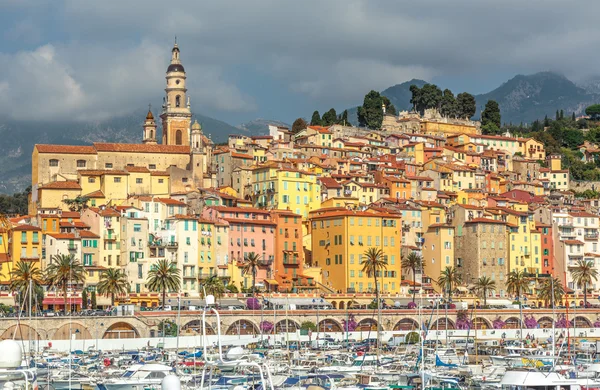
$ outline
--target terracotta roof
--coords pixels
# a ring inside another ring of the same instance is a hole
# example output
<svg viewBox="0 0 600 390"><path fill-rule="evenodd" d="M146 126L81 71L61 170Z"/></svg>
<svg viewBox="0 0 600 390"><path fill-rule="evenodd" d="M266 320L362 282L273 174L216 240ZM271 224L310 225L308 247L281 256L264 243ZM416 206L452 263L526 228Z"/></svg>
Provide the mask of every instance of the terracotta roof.
<svg viewBox="0 0 600 390"><path fill-rule="evenodd" d="M149 173L150 171L149 169L145 167L135 166L126 166L125 169L127 172L144 173Z"/></svg>
<svg viewBox="0 0 600 390"><path fill-rule="evenodd" d="M18 225L12 229L14 230L12 231L41 231L41 229L39 227L31 225L23 224L22 225Z"/></svg>
<svg viewBox="0 0 600 390"><path fill-rule="evenodd" d="M120 170L79 170L78 173L84 176L93 176L112 175L128 175L128 173L124 171Z"/></svg>
<svg viewBox="0 0 600 390"><path fill-rule="evenodd" d="M578 240L565 240L564 243L568 245L584 245L584 242L582 242Z"/></svg>
<svg viewBox="0 0 600 390"><path fill-rule="evenodd" d="M100 238L100 236L90 231L86 230L80 230L79 233L80 237L85 238Z"/></svg>
<svg viewBox="0 0 600 390"><path fill-rule="evenodd" d="M105 198L105 197L104 193L100 190L98 190L91 193L84 195L85 197L90 198Z"/></svg>
<svg viewBox="0 0 600 390"><path fill-rule="evenodd" d="M574 217L578 217L599 218L599 215L591 214L593 213L583 212L571 212L570 215Z"/></svg>
<svg viewBox="0 0 600 390"><path fill-rule="evenodd" d="M77 236L73 233L48 233L46 234L56 239L61 240L69 239L70 240L78 240L82 238L78 237L75 237Z"/></svg>
<svg viewBox="0 0 600 390"><path fill-rule="evenodd" d="M151 174L151 176L169 176L169 173L165 171L152 171Z"/></svg>
<svg viewBox="0 0 600 390"><path fill-rule="evenodd" d="M95 149L99 152L114 152L137 153L154 153L177 154L189 154L190 150L189 146L178 145L146 144L137 144L115 143L93 143Z"/></svg>
<svg viewBox="0 0 600 390"><path fill-rule="evenodd" d="M253 159L253 157L249 155L240 153L232 152L231 153L231 157L235 158L248 159Z"/></svg>
<svg viewBox="0 0 600 390"><path fill-rule="evenodd" d="M80 218L80 214L79 212L71 211L63 211L61 215L62 218Z"/></svg>
<svg viewBox="0 0 600 390"><path fill-rule="evenodd" d="M35 147L39 153L45 153L68 154L96 154L96 149L92 146L61 145L36 144Z"/></svg>
<svg viewBox="0 0 600 390"><path fill-rule="evenodd" d="M57 182L48 183L43 185L40 189L66 189L81 190L81 187L78 182L74 181L55 181Z"/></svg>
<svg viewBox="0 0 600 390"><path fill-rule="evenodd" d="M327 187L328 188L342 188L342 186L334 179L330 177L320 177L319 180L323 186Z"/></svg>
<svg viewBox="0 0 600 390"><path fill-rule="evenodd" d="M187 206L187 204L174 199L168 198L157 198L156 201L167 205L174 205L183 206Z"/></svg>
<svg viewBox="0 0 600 390"><path fill-rule="evenodd" d="M217 211L224 212L234 212L249 213L270 214L270 211L268 210L261 209L249 207L239 207L217 206L213 206L209 208L211 208Z"/></svg>
<svg viewBox="0 0 600 390"><path fill-rule="evenodd" d="M273 225L273 226L277 225L276 223L270 220L260 219L241 219L225 217L221 217L227 221L231 224L235 224L258 225Z"/></svg>

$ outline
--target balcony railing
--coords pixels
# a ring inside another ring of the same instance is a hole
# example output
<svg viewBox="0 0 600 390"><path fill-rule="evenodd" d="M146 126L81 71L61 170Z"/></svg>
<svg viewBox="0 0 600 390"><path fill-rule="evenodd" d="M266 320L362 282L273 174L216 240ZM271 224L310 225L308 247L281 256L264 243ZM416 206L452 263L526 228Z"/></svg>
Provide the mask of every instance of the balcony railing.
<svg viewBox="0 0 600 390"><path fill-rule="evenodd" d="M597 233L587 233L584 235L584 239L589 240L597 240L599 236L599 234Z"/></svg>
<svg viewBox="0 0 600 390"><path fill-rule="evenodd" d="M74 252L78 250L78 245L72 244L74 245L69 245L68 247L68 251L73 252Z"/></svg>
<svg viewBox="0 0 600 390"><path fill-rule="evenodd" d="M166 247L169 249L177 249L178 247L178 242L174 241L171 241L166 243Z"/></svg>
<svg viewBox="0 0 600 390"><path fill-rule="evenodd" d="M271 259L260 259L258 262L259 266L271 266L273 264L273 260Z"/></svg>
<svg viewBox="0 0 600 390"><path fill-rule="evenodd" d="M111 241L117 241L118 239L118 234L110 233L105 232L104 235L104 240Z"/></svg>

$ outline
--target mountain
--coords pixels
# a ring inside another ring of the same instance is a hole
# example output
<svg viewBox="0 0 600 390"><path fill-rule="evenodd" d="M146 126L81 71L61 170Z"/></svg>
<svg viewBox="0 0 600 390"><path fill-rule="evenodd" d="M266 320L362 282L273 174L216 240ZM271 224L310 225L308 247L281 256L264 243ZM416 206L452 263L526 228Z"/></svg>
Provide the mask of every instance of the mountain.
<svg viewBox="0 0 600 390"><path fill-rule="evenodd" d="M262 135L268 135L269 131L268 126L273 125L291 128L291 125L285 123L280 121L275 120L259 119L261 118L255 120L241 124L237 128L242 131L243 135L251 136Z"/></svg>
<svg viewBox="0 0 600 390"><path fill-rule="evenodd" d="M502 116L502 121L506 123L510 122L515 123L525 122L530 123L537 119L542 119L546 116L554 117L556 110L562 110L569 115L573 112L580 114L590 105L600 101L600 95L591 91L578 86L564 76L553 72L540 72L530 75L518 75L504 83L499 87L488 93L475 96L477 103L478 110L482 109L488 100L496 100L499 104Z"/></svg>
<svg viewBox="0 0 600 390"><path fill-rule="evenodd" d="M588 80L585 84L577 85L562 75L551 72L540 72L529 75L518 75L507 81L497 88L485 94L476 95L477 109L476 118L480 117L480 111L485 105L488 100L495 100L499 103L503 122L507 123L511 122L516 124L521 122L530 123L537 119L543 119L546 115L553 118L557 110L563 110L568 115L573 112L577 114L583 113L586 107L592 104L600 102L600 77ZM410 109L412 105L410 104L411 94L409 88L413 84L421 87L427 82L415 79L410 81L392 86L381 92L385 97L386 95L399 111ZM356 107L348 110L350 120L353 124L357 124ZM463 91L453 91L455 95Z"/></svg>
<svg viewBox="0 0 600 390"><path fill-rule="evenodd" d="M0 124L0 167L0 193L13 193L22 190L31 184L31 155L34 145L43 143L79 145L88 144L95 142L112 142L133 143L140 142L142 134L142 123L146 114L146 110L138 110L130 114L99 122L76 123L70 122L46 122L8 121ZM226 142L229 134L238 133L239 129L219 120L197 114L193 117L202 124L204 133L211 136L215 143Z"/></svg>

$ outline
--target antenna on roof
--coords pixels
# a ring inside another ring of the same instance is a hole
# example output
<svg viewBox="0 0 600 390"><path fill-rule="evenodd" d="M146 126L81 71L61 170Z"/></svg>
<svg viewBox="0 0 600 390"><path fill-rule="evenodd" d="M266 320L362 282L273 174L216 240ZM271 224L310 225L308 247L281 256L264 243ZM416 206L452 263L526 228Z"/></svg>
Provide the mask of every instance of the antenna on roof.
<svg viewBox="0 0 600 390"><path fill-rule="evenodd" d="M177 44L177 36L175 34L174 42L176 46Z"/></svg>

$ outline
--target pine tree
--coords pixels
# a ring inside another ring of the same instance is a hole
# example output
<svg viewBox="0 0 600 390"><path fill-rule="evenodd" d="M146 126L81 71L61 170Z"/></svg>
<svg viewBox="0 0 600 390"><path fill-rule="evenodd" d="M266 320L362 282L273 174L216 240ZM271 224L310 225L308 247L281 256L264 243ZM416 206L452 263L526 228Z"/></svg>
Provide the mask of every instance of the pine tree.
<svg viewBox="0 0 600 390"><path fill-rule="evenodd" d="M383 121L382 98L379 92L372 90L365 96L363 105L358 107L358 114L359 126L371 129L380 129Z"/></svg>
<svg viewBox="0 0 600 390"><path fill-rule="evenodd" d="M560 118L560 114L558 109L557 108L555 116L555 120L558 121Z"/></svg>
<svg viewBox="0 0 600 390"><path fill-rule="evenodd" d="M91 305L92 309L96 310L97 308L96 293L97 292L93 291L91 293Z"/></svg>
<svg viewBox="0 0 600 390"><path fill-rule="evenodd" d="M318 110L313 112L311 120L310 125L315 126L321 126L321 118Z"/></svg>
<svg viewBox="0 0 600 390"><path fill-rule="evenodd" d="M330 110L324 113L321 119L321 125L324 126L330 126L336 123L337 117L337 116L336 112L334 108L331 108Z"/></svg>
<svg viewBox="0 0 600 390"><path fill-rule="evenodd" d="M564 119L564 112L561 108L560 113L560 118L561 120Z"/></svg>
<svg viewBox="0 0 600 390"><path fill-rule="evenodd" d="M495 134L500 131L501 123L501 116L500 109L498 103L494 100L488 100L483 111L482 110L481 116L482 132L485 134Z"/></svg>
<svg viewBox="0 0 600 390"><path fill-rule="evenodd" d="M548 127L550 123L550 122L547 115L546 115L544 119L544 127Z"/></svg>
<svg viewBox="0 0 600 390"><path fill-rule="evenodd" d="M346 126L349 124L348 121L348 114L347 110L344 110L341 116L340 121L339 123Z"/></svg>
<svg viewBox="0 0 600 390"><path fill-rule="evenodd" d="M572 118L571 118L574 123L576 120L576 116L574 111L572 114Z"/></svg>
<svg viewBox="0 0 600 390"><path fill-rule="evenodd" d="M292 129L292 133L295 134L304 129L306 129L307 125L306 121L302 118L298 118L293 122Z"/></svg>
<svg viewBox="0 0 600 390"><path fill-rule="evenodd" d="M82 309L87 309L88 307L88 295L87 290L85 287L82 292Z"/></svg>

